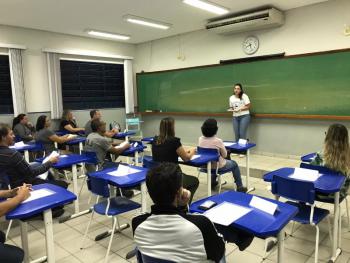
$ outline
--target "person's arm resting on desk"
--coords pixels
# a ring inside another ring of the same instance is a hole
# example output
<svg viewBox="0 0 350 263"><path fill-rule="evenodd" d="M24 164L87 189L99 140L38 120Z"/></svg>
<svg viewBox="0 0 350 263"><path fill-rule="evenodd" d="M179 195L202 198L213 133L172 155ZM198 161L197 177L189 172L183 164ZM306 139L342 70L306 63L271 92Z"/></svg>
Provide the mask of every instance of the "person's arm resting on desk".
<svg viewBox="0 0 350 263"><path fill-rule="evenodd" d="M31 188L25 184L24 185L15 189L11 190L4 190L0 191L0 198L7 198L12 197L12 198L5 200L7 201L0 202L0 217L6 214L10 211L16 207L22 202L27 199L30 195Z"/></svg>
<svg viewBox="0 0 350 263"><path fill-rule="evenodd" d="M109 152L112 153L119 155L120 154L124 151L130 147L130 146L129 142L126 142L126 141L116 146L113 146L108 149Z"/></svg>
<svg viewBox="0 0 350 263"><path fill-rule="evenodd" d="M177 148L176 153L177 153L179 157L180 156L182 160L186 162L187 161L191 160L192 156L195 154L196 150L195 148L189 149L191 150L186 151L183 146L181 146Z"/></svg>

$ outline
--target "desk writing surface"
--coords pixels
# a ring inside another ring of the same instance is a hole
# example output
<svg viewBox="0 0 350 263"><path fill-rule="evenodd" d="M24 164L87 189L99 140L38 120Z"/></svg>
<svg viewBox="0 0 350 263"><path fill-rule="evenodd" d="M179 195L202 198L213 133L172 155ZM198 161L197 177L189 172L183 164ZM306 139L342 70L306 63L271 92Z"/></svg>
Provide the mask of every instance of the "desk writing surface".
<svg viewBox="0 0 350 263"><path fill-rule="evenodd" d="M42 212L49 209L63 205L76 199L76 195L69 191L61 187L46 183L44 184L36 185L32 186L33 190L46 189L53 192L53 194L21 204L16 208L8 213L6 216L6 220L24 218L29 217Z"/></svg>
<svg viewBox="0 0 350 263"><path fill-rule="evenodd" d="M161 110L165 112L194 112L221 113L226 112L229 105L228 100L232 94L233 84L238 82L242 84L252 103L251 112L255 114L286 114L331 116L349 116L350 101L349 97L350 81L350 51L313 54L306 56L292 57L225 65L219 65L155 72L137 74L138 103L140 113L149 110Z"/></svg>
<svg viewBox="0 0 350 263"><path fill-rule="evenodd" d="M253 196L254 195L238 192L232 191L228 191L223 193L199 200L191 204L190 209L191 212L203 213L204 211L198 208L205 200L211 200L219 204L223 202L231 202L237 205L252 208L250 212L232 223L232 226L239 228L255 235L259 237L265 237L277 235L278 232L290 221L293 216L297 213L298 209L295 207L282 202L262 197L260 197L278 205L278 209L273 216L258 209L255 209L249 206L249 204Z"/></svg>
<svg viewBox="0 0 350 263"><path fill-rule="evenodd" d="M329 174L325 173L320 173L321 176L315 181L314 182L315 191L327 194L338 192L341 188L345 181L346 177L337 173L333 173ZM278 169L274 171L267 173L263 176L264 180L268 182L272 182L273 181L273 177L274 175L278 175L284 177L288 177L294 173L294 168L285 167L285 168Z"/></svg>
<svg viewBox="0 0 350 263"><path fill-rule="evenodd" d="M131 187L139 184L145 180L148 169L146 168L129 165L132 169L139 170L139 172L130 174L125 176L115 176L107 174L110 173L118 169L116 167L104 169L100 171L89 173L89 176L100 178L102 178L106 180L111 184L121 187ZM125 165L127 164L122 164Z"/></svg>

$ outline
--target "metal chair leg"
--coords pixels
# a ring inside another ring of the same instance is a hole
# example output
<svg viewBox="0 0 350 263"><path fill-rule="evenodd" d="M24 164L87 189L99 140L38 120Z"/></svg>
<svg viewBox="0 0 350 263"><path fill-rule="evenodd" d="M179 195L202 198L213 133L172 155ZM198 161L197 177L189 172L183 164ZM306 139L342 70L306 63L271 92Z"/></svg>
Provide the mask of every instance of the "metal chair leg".
<svg viewBox="0 0 350 263"><path fill-rule="evenodd" d="M81 248L79 249L83 249L83 247L86 237L92 221L94 213L94 210L92 210L92 211L88 225L85 231L81 245Z"/></svg>
<svg viewBox="0 0 350 263"><path fill-rule="evenodd" d="M316 224L315 226L316 230L316 234L315 249L315 263L318 263L318 256L319 240L319 228Z"/></svg>
<svg viewBox="0 0 350 263"><path fill-rule="evenodd" d="M113 217L113 225L111 234L109 243L106 254L105 258L104 263L107 263L108 261L109 254L112 243L115 230L117 222L117 221L116 217Z"/></svg>

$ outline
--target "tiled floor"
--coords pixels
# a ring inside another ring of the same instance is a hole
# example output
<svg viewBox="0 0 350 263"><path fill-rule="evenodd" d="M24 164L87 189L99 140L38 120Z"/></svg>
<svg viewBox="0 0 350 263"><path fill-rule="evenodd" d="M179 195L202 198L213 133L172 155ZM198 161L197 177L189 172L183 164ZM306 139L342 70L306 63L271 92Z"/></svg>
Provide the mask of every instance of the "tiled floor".
<svg viewBox="0 0 350 263"><path fill-rule="evenodd" d="M73 263L84 262L86 263L103 262L109 238L96 242L94 241L94 237L98 234L109 229L112 223L110 219L97 215L94 218L83 250L80 249L83 235L90 215L85 215L78 218L59 224L55 219L54 228L54 235L56 262L61 263ZM314 248L315 232L313 226L298 226L295 229L294 235L287 238L285 242L285 262L290 263L314 262ZM251 245L242 253L234 244L226 244L226 261L237 263L241 262L248 263L261 262L264 251L264 240L255 238ZM132 237L132 230L129 228L114 236L109 262L136 262L135 258L129 261L125 259L126 254L134 247ZM29 236L30 257L33 259L45 255L45 242L43 221L30 221ZM262 171L257 176L265 171L271 170L286 166L293 167L298 166L300 162L298 160L252 155L251 158L251 168ZM330 255L330 243L329 241L327 223L325 222L320 225L320 239L319 262L327 262ZM345 216L345 207L343 204L342 245L343 251L337 262L344 262L350 263L350 232L347 232L347 220ZM267 188L270 186L260 178L253 177L249 179L251 184L256 190L251 193L272 198L274 198ZM196 200L206 196L206 176L201 174L199 188L194 198ZM9 243L21 246L19 226L16 226L11 229ZM83 209L88 207L89 194L85 185L81 197L81 208ZM120 224L129 223L136 212L131 212L120 216ZM225 179L228 183L223 188L223 190L233 189L232 177L226 174ZM197 170L191 167L183 166L183 171L188 174L197 175ZM265 261L269 263L273 262L277 262L276 251L274 250ZM245 165L245 159L237 156L232 157L240 164L241 168ZM66 208L66 212L73 212L72 205ZM333 212L332 206L323 204L319 206L330 208ZM288 233L291 228L289 224L286 228ZM140 196L135 196L134 200L140 200ZM148 197L148 206L152 203ZM79 179L80 186L84 180ZM241 169L244 176L245 170L246 169ZM243 175L243 180L245 183L245 178Z"/></svg>

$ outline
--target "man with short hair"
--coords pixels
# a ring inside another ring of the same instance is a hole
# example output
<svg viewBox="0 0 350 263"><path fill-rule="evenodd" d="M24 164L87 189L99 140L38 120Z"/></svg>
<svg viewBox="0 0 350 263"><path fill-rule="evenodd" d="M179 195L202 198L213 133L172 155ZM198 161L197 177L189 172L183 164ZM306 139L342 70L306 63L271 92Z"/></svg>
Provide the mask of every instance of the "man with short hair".
<svg viewBox="0 0 350 263"><path fill-rule="evenodd" d="M94 109L90 111L90 115L91 119L85 124L85 134L86 138L90 133L94 132L93 131L91 127L91 124L93 120L101 119L102 117L102 115L100 111L96 109ZM110 131L105 131L104 136L111 138L112 137L119 132L113 129Z"/></svg>
<svg viewBox="0 0 350 263"><path fill-rule="evenodd" d="M174 262L219 262L224 259L225 253L225 244L222 238L218 234L213 224L209 219L202 215L193 215L184 213L179 207L187 205L190 198L190 192L182 187L182 172L177 164L169 163L163 163L149 171L146 177L146 184L150 196L155 204L151 208L151 213L144 214L133 218L132 223L134 238L138 249L142 254L153 258L164 259Z"/></svg>
<svg viewBox="0 0 350 263"><path fill-rule="evenodd" d="M85 125L85 135L88 136L91 132L92 134L91 122L96 119L100 119L101 118L101 114L99 110L95 109L94 109L90 111L90 118L91 118Z"/></svg>
<svg viewBox="0 0 350 263"><path fill-rule="evenodd" d="M89 134L86 140L84 150L88 151L92 151L96 153L99 164L99 166L103 166L105 163L106 153L112 153L118 155L122 153L122 152L130 147L130 145L127 141L120 144L111 143L110 140L104 136L106 132L106 123L100 119L96 119L91 121L91 125L92 133Z"/></svg>

